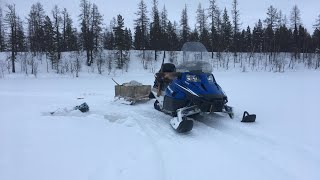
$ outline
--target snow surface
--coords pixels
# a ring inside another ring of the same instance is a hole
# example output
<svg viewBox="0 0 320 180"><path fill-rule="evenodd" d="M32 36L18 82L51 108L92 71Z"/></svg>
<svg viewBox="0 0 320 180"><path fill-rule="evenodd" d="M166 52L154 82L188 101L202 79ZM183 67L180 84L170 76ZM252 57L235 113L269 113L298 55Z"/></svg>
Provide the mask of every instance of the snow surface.
<svg viewBox="0 0 320 180"><path fill-rule="evenodd" d="M289 180L301 179L320 180L320 134L319 130L320 72L302 71L281 73L259 72L243 73L236 71L214 73L216 79L229 97L229 105L235 107L236 118L232 120L222 114L199 116L191 133L181 134L174 132L169 123L170 116L164 114L153 109L153 100L129 106L114 100L114 83L110 76L89 74L74 78L68 76L40 75L36 78L28 77L21 74L7 76L0 80L0 180L98 180L112 179L192 180L199 179L203 180L222 179L254 180L258 179ZM136 80L144 84L153 84L154 78L151 72L138 70L113 77L120 83ZM78 111L50 116L48 112L61 108L71 108L86 101L90 108L89 112L84 114ZM257 123L245 124L240 122L244 110L257 114Z"/></svg>

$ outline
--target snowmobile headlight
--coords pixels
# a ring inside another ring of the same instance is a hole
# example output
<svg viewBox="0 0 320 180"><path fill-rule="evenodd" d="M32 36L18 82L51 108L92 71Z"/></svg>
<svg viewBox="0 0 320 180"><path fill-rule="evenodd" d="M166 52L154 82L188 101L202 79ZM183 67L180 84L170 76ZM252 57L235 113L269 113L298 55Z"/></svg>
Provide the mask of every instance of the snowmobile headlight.
<svg viewBox="0 0 320 180"><path fill-rule="evenodd" d="M208 75L208 77L207 78L209 83L214 83L214 79L212 75Z"/></svg>
<svg viewBox="0 0 320 180"><path fill-rule="evenodd" d="M197 75L192 75L188 74L190 75L186 75L186 78L188 82L200 82L200 80Z"/></svg>

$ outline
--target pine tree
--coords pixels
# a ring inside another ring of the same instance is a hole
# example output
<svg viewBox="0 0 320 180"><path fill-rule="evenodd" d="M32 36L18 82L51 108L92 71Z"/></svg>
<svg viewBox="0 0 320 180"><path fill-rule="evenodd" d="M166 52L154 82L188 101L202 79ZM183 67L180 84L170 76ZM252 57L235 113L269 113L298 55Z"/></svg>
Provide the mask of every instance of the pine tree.
<svg viewBox="0 0 320 180"><path fill-rule="evenodd" d="M41 52L45 51L44 50L43 46L44 47L43 43L44 41L43 37L44 33L43 30L43 26L45 15L45 13L42 4L38 3L32 5L31 8L30 12L28 16L28 31L29 43L30 51L34 53Z"/></svg>
<svg viewBox="0 0 320 180"><path fill-rule="evenodd" d="M161 31L160 46L161 50L168 50L168 35L169 37L168 32L168 13L165 7L166 6L164 6L161 13L160 24Z"/></svg>
<svg viewBox="0 0 320 180"><path fill-rule="evenodd" d="M115 36L115 49L120 50L124 50L125 48L125 44L124 39L125 41L124 35L125 37L124 28L124 20L121 15L118 15L117 18L117 24L115 28L113 29Z"/></svg>
<svg viewBox="0 0 320 180"><path fill-rule="evenodd" d="M320 68L320 30L317 28L316 28L313 33L312 38L313 52L317 54L317 59L315 68L317 69Z"/></svg>
<svg viewBox="0 0 320 180"><path fill-rule="evenodd" d="M1 6L0 8L0 52L6 51L5 50L5 29L3 19L3 14Z"/></svg>
<svg viewBox="0 0 320 180"><path fill-rule="evenodd" d="M108 27L107 29L106 27L104 34L104 39L103 43L104 49L113 50L114 48L114 35L112 31L109 31Z"/></svg>
<svg viewBox="0 0 320 180"><path fill-rule="evenodd" d="M315 51L317 50L320 54L320 29L316 28L313 33L312 37L313 41L314 51Z"/></svg>
<svg viewBox="0 0 320 180"><path fill-rule="evenodd" d="M233 30L233 50L235 54L239 49L240 44L239 37L240 34L239 33L240 21L239 23L240 19L240 15L238 7L238 2L237 0L233 0L232 7Z"/></svg>
<svg viewBox="0 0 320 180"><path fill-rule="evenodd" d="M60 10L57 5L55 5L52 11L54 32L54 40L55 58L54 60L55 68L59 73L58 65L61 58L61 39L62 39L60 30L61 26L62 20L60 13L61 13Z"/></svg>
<svg viewBox="0 0 320 180"><path fill-rule="evenodd" d="M223 47L223 51L230 51L230 48L232 40L232 28L226 8L224 10L222 21L221 27L222 35L221 33L222 39L221 46Z"/></svg>
<svg viewBox="0 0 320 180"><path fill-rule="evenodd" d="M19 52L25 52L27 50L26 45L24 30L23 24L22 20L18 17L17 18L17 33L16 31L17 46L16 51Z"/></svg>
<svg viewBox="0 0 320 180"><path fill-rule="evenodd" d="M211 49L210 37L209 32L207 26L207 16L205 12L205 8L204 10L202 7L200 2L197 11L196 10L197 15L197 21L196 27L199 33L199 40L207 49Z"/></svg>
<svg viewBox="0 0 320 180"><path fill-rule="evenodd" d="M319 14L314 25L312 26L315 28L319 30L320 28L320 14Z"/></svg>
<svg viewBox="0 0 320 180"><path fill-rule="evenodd" d="M277 51L276 48L275 41L275 37L274 37L277 26L278 28L279 22L278 10L271 5L268 9L267 12L267 17L264 22L265 22L266 26L265 34L264 41L265 39L265 44L264 44L266 52L270 52L274 52ZM270 55L271 58L272 53Z"/></svg>
<svg viewBox="0 0 320 180"><path fill-rule="evenodd" d="M16 12L15 5L6 5L7 9L5 17L5 24L9 27L8 30L8 39L7 43L8 45L8 49L11 53L11 59L12 69L12 73L15 73L15 62L17 51L18 41L17 43L17 38L18 24L21 23L17 20L19 19Z"/></svg>
<svg viewBox="0 0 320 180"><path fill-rule="evenodd" d="M238 41L241 43L238 45L238 49L235 53L234 51L234 66L236 62L237 52L248 52L247 48L246 35L246 31L244 28L241 32L241 34L239 31L238 36Z"/></svg>
<svg viewBox="0 0 320 180"><path fill-rule="evenodd" d="M101 35L102 29L102 27L101 27L103 20L102 16L99 12L98 8L96 4L93 4L92 6L91 15L92 19L91 26L91 30L90 30L92 34L93 42L93 48L96 52L100 47L102 34Z"/></svg>
<svg viewBox="0 0 320 180"><path fill-rule="evenodd" d="M294 5L294 6L291 11L290 22L291 20L291 28L294 29L295 27L299 27L301 24L301 16L300 11L297 5Z"/></svg>
<svg viewBox="0 0 320 180"><path fill-rule="evenodd" d="M60 50L65 51L74 51L78 50L77 39L77 32L75 28L72 26L73 22L66 8L64 8L64 10L62 12L62 20L63 24L62 31L62 41L61 43L62 49Z"/></svg>
<svg viewBox="0 0 320 180"><path fill-rule="evenodd" d="M135 50L139 50L143 49L143 45L142 42L143 36L141 28L138 24L135 28L134 42L134 46Z"/></svg>
<svg viewBox="0 0 320 180"><path fill-rule="evenodd" d="M49 16L46 16L44 22L44 47L45 51L49 57L52 57L54 53L55 48L54 45L54 31L51 19L50 20Z"/></svg>
<svg viewBox="0 0 320 180"><path fill-rule="evenodd" d="M196 26L192 32L191 32L189 36L189 40L192 41L198 42L199 40L199 34L197 29Z"/></svg>
<svg viewBox="0 0 320 180"><path fill-rule="evenodd" d="M188 20L187 5L185 5L184 9L182 11L180 23L181 29L180 36L181 38L180 42L180 46L181 46L186 42L189 40L190 32L190 28L188 24Z"/></svg>
<svg viewBox="0 0 320 180"><path fill-rule="evenodd" d="M115 35L115 48L117 51L116 55L117 63L117 68L122 69L129 59L128 59L126 50L129 50L127 45L126 42L126 36L124 28L124 20L121 15L118 15L117 18L117 23L116 28L115 26L113 30Z"/></svg>
<svg viewBox="0 0 320 180"><path fill-rule="evenodd" d="M289 52L290 38L291 38L290 35L291 37L289 30L284 23L278 30L279 31L275 34L277 34L275 38L277 41L276 43L280 52Z"/></svg>
<svg viewBox="0 0 320 180"><path fill-rule="evenodd" d="M83 48L86 52L86 57L87 61L86 62L88 66L91 66L93 60L92 59L92 55L91 53L93 49L93 38L92 34L90 30L91 24L90 20L92 19L91 14L91 10L92 4L86 0L81 0L80 5L80 10L81 12L79 16L79 20L81 23L81 35L80 33L81 39L81 43Z"/></svg>
<svg viewBox="0 0 320 180"><path fill-rule="evenodd" d="M210 3L208 11L209 11L210 27L210 40L211 44L210 44L212 55L212 59L213 57L213 52L218 50L219 44L218 27L220 24L220 18L219 20L220 15L220 11L217 6L216 4L216 0L210 0L209 3Z"/></svg>
<svg viewBox="0 0 320 180"><path fill-rule="evenodd" d="M160 20L158 8L158 4L157 0L153 0L153 5L152 12L153 20L151 24L150 31L150 41L151 49L155 50L155 60L157 60L157 51L161 49L160 43L161 35L162 37L161 33Z"/></svg>
<svg viewBox="0 0 320 180"><path fill-rule="evenodd" d="M205 13L205 10L202 8L201 3L199 3L198 8L196 12L196 26L199 33L200 31L200 35L202 33L205 28L207 28L207 17Z"/></svg>
<svg viewBox="0 0 320 180"><path fill-rule="evenodd" d="M270 25L265 29L264 36L264 48L265 52L275 52L274 39L275 41L274 36L274 32L271 25Z"/></svg>
<svg viewBox="0 0 320 180"><path fill-rule="evenodd" d="M246 31L245 32L245 37L244 41L240 41L240 42L244 42L246 43L242 43L240 44L245 44L245 46L243 50L247 52L253 52L253 43L251 31L250 27L248 26Z"/></svg>
<svg viewBox="0 0 320 180"><path fill-rule="evenodd" d="M147 12L147 7L144 1L142 0L141 0L139 4L138 5L138 10L135 14L139 17L135 20L135 31L136 29L135 35L135 48L139 50L144 50L147 48L148 44L148 35L147 31L148 29L149 19L147 16L148 10ZM140 38L138 39L136 39L136 38Z"/></svg>
<svg viewBox="0 0 320 180"><path fill-rule="evenodd" d="M133 46L133 41L131 29L126 28L125 31L125 40L126 48L124 49L128 50L131 50Z"/></svg>
<svg viewBox="0 0 320 180"><path fill-rule="evenodd" d="M306 53L308 51L307 48L307 40L309 35L306 29L301 25L299 25L299 29L298 32L299 36L298 37L299 41L298 48L300 53Z"/></svg>
<svg viewBox="0 0 320 180"><path fill-rule="evenodd" d="M292 39L291 48L290 47L291 51L292 53L293 51L295 59L299 58L298 57L299 49L298 45L299 47L299 39L298 35L299 36L298 28L299 27L295 26L293 32L292 37L293 35Z"/></svg>
<svg viewBox="0 0 320 180"><path fill-rule="evenodd" d="M269 25L271 29L274 30L275 30L276 26L277 28L277 24L279 20L279 19L277 11L278 10L271 5L267 10L267 17L264 21L266 25L266 27L269 27Z"/></svg>
<svg viewBox="0 0 320 180"><path fill-rule="evenodd" d="M264 35L263 26L261 20L259 19L257 23L256 23L252 33L253 49L254 52L261 52L259 53L263 52L263 41L264 41L263 39Z"/></svg>
<svg viewBox="0 0 320 180"><path fill-rule="evenodd" d="M168 22L168 13L165 6L164 6L161 12L160 25L162 30L165 31L167 30Z"/></svg>
<svg viewBox="0 0 320 180"><path fill-rule="evenodd" d="M170 20L168 23L168 47L167 47L169 51L177 51L179 47L178 43L177 43L179 40L178 36L176 32L177 31L175 26L171 22Z"/></svg>

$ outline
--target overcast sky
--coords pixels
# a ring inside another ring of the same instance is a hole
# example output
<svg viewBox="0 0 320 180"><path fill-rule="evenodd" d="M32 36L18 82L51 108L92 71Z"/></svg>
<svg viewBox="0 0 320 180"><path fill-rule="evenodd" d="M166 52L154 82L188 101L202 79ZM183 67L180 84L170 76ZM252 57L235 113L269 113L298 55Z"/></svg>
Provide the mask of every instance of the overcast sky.
<svg viewBox="0 0 320 180"><path fill-rule="evenodd" d="M252 28L259 18L265 20L267 8L271 5L280 10L289 18L292 7L296 4L300 10L303 25L312 33L314 29L312 27L315 22L316 17L320 14L320 0L238 0L242 28L246 28L248 25ZM125 18L125 26L132 28L134 19L136 19L136 15L134 14L137 10L137 5L141 0L89 0L93 3L97 4L100 12L104 17L104 24L109 25L111 19L120 13ZM74 21L78 26L78 16L80 12L79 9L80 0L0 0L2 6L5 10L5 3L14 3L16 6L16 10L21 17L27 17L30 10L31 5L37 2L43 4L46 13L51 15L51 10L56 3L61 8L66 8L71 15ZM158 0L160 11L165 4L168 13L169 20L179 22L181 13L185 3L187 4L189 19L189 25L193 30L195 22L196 10L200 2L204 8L209 6L209 0ZM217 0L217 4L220 9L228 8L227 9L230 16L232 0ZM147 4L149 13L151 12L151 4L152 0L144 0Z"/></svg>

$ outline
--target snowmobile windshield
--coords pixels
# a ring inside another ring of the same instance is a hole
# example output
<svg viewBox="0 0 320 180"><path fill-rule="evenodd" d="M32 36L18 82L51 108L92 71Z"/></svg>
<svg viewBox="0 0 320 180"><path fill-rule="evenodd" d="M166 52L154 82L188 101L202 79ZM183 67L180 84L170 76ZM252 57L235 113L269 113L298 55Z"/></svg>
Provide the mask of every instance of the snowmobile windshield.
<svg viewBox="0 0 320 180"><path fill-rule="evenodd" d="M212 73L212 69L211 65L207 62L206 61L210 59L208 52L206 48L202 43L198 42L186 42L183 46L181 50L182 52L183 50L183 60L181 64L177 66L177 72L197 72Z"/></svg>
<svg viewBox="0 0 320 180"><path fill-rule="evenodd" d="M207 62L203 61L186 61L177 66L176 69L177 72L195 72L210 73L210 74L212 73L212 69L211 65Z"/></svg>

